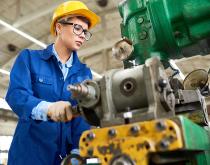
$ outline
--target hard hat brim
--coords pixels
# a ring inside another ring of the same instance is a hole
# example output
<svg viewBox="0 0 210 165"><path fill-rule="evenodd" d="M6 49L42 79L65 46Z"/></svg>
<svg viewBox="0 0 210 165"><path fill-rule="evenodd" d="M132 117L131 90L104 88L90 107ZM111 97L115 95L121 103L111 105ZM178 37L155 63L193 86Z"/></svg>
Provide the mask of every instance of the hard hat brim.
<svg viewBox="0 0 210 165"><path fill-rule="evenodd" d="M93 12L89 10L84 9L80 9L78 10L77 10L66 13L63 15L55 19L51 22L51 25L50 30L51 34L55 36L56 35L55 32L55 24L57 20L68 15L75 15L82 16L86 18L90 21L90 24L89 29L93 28L93 27L101 21L99 16L98 16Z"/></svg>

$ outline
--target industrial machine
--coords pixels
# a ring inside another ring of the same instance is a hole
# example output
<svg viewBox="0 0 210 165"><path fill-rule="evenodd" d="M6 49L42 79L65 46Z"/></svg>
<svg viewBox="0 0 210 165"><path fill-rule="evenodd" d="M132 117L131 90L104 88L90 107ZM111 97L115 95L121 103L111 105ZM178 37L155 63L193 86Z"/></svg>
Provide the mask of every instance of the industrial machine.
<svg viewBox="0 0 210 165"><path fill-rule="evenodd" d="M210 34L210 0L123 0L119 5L119 11L122 18L121 28L122 40L116 43L113 48L113 55L124 63L124 69L112 70L108 71L100 80L87 80L79 84L71 84L68 88L72 93L72 97L78 100L78 106L77 111L82 114L87 121L98 128L84 132L80 140L80 156L70 156L65 158L63 165L71 164L70 158L77 158L80 164L125 165L157 165L161 164L186 165L210 165L210 132L208 124L208 116L204 96L209 95L208 80L208 73L203 70L197 70L187 76L183 83L174 77L178 72L170 76L166 76L165 68L170 66L169 60L194 55L194 53L187 54L192 51L186 51L190 45L197 45L202 42L208 43L208 38ZM208 52L208 49L197 49L197 53L204 54Z"/></svg>

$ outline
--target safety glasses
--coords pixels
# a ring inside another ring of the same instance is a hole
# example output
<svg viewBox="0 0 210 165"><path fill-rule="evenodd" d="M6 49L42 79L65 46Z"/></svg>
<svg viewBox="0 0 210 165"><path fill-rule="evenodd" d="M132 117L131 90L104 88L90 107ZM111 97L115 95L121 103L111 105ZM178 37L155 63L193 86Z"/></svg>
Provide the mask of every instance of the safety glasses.
<svg viewBox="0 0 210 165"><path fill-rule="evenodd" d="M74 34L78 35L79 37L84 31L85 39L87 41L91 38L92 34L88 31L89 30L83 29L84 28L80 25L69 22L67 22L63 20L58 22L59 23L60 23L64 25L69 25L73 26L73 30Z"/></svg>

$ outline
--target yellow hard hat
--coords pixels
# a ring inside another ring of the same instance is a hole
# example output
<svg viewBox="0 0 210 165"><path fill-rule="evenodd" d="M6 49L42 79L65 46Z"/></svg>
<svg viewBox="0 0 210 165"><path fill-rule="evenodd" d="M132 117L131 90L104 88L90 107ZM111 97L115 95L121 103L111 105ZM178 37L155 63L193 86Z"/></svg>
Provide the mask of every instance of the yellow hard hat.
<svg viewBox="0 0 210 165"><path fill-rule="evenodd" d="M90 21L90 24L89 29L93 27L100 22L100 17L95 14L95 13L88 9L86 5L83 3L79 1L68 1L61 4L55 9L52 20L50 30L52 35L56 35L55 32L55 24L58 19L65 16L70 15L77 15L82 16L86 18Z"/></svg>

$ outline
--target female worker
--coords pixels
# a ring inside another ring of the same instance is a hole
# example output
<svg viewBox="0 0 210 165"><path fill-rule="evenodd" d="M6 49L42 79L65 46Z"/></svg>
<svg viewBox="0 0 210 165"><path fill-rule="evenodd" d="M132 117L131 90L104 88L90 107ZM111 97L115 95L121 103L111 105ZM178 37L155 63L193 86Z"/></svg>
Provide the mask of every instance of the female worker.
<svg viewBox="0 0 210 165"><path fill-rule="evenodd" d="M86 5L79 1L67 1L58 6L54 12L51 27L51 33L56 36L54 44L49 45L45 50L34 50L24 49L17 58L11 72L9 88L6 97L8 103L14 112L18 115L19 119L12 143L9 152L8 165L22 165L26 164L35 165L58 165L66 155L78 148L79 138L83 131L89 129L89 125L80 117L72 117L71 107L77 105L76 101L71 99L71 93L67 91L67 85L79 83L86 79L91 79L92 77L90 69L79 61L76 51L82 46L85 41L90 39L91 34L88 30L97 24L101 20L98 16L87 8Z"/></svg>

